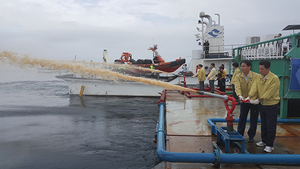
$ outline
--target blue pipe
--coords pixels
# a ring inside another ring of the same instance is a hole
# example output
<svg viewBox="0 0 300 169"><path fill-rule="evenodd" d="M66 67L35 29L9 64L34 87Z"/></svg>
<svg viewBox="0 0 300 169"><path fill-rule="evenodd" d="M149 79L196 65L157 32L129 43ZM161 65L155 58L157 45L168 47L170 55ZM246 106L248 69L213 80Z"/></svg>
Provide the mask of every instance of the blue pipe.
<svg viewBox="0 0 300 169"><path fill-rule="evenodd" d="M224 154L219 154L220 158L219 156L220 163L224 163L243 164L267 164L271 165L272 164L276 164L295 165L300 165L300 155L298 154L228 154L222 153Z"/></svg>
<svg viewBox="0 0 300 169"><path fill-rule="evenodd" d="M300 123L300 119L277 119L277 123ZM210 118L212 119L208 119L207 122L211 121L212 122L228 122L223 118ZM234 123L235 122L239 122L239 119L235 119ZM261 121L261 119L258 119L259 124ZM247 119L247 122L250 122L250 119Z"/></svg>
<svg viewBox="0 0 300 169"><path fill-rule="evenodd" d="M172 162L179 162L202 163L213 163L217 164L222 163L245 164L275 164L296 165L300 165L300 154L228 154L220 153L216 150L212 153L189 153L169 152L165 150L165 136L164 127L165 103L160 102L159 107L159 119L157 135L157 150L156 152L159 158L165 161ZM300 122L300 119L278 119L278 123L296 122ZM213 122L227 122L223 119L210 119L207 121L215 126ZM236 123L239 120L235 120Z"/></svg>
<svg viewBox="0 0 300 169"><path fill-rule="evenodd" d="M212 119L208 119L207 121L210 126L211 126L212 130L212 134L215 134L218 128L217 127L214 123L215 122L228 122L225 119L221 118L210 118ZM300 119L277 119L277 123L300 123ZM235 119L234 122L239 122L239 119ZM251 122L250 121L250 119L247 119L247 123ZM261 121L261 119L258 119L259 124Z"/></svg>
<svg viewBox="0 0 300 169"><path fill-rule="evenodd" d="M157 154L159 158L165 161L174 162L183 162L202 163L214 163L215 161L215 154L213 153L185 153L169 152L165 150L165 142L164 123L164 117L165 103L159 103L159 119L157 135Z"/></svg>

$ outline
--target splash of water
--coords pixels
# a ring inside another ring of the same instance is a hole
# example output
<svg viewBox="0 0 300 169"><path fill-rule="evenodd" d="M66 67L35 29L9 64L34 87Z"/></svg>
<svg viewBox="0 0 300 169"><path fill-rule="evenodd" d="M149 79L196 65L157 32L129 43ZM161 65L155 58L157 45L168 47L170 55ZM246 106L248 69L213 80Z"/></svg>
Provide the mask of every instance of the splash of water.
<svg viewBox="0 0 300 169"><path fill-rule="evenodd" d="M156 80L139 77L135 77L121 74L112 71L99 68L91 67L87 67L75 62L73 63L68 63L61 61L35 58L31 58L27 55L24 55L24 57L19 57L17 53L12 52L8 51L4 51L0 53L0 60L4 62L8 62L11 64L21 66L21 67L26 66L34 67L37 66L46 67L57 70L66 69L67 69L75 73L79 73L83 75L89 75L100 76L104 79L111 80L123 79L123 80L140 82L141 83L148 84L156 86L160 86L166 89L179 90L183 91L196 92L195 90L179 86Z"/></svg>
<svg viewBox="0 0 300 169"><path fill-rule="evenodd" d="M74 62L81 63L85 65L94 66L94 67L97 66L101 65L105 67L112 67L117 68L122 67L128 69L133 69L140 70L144 72L161 73L171 74L173 73L166 72L159 70L153 69L142 67L138 67L133 65L127 64L122 64L106 63L94 62L78 61L71 61Z"/></svg>

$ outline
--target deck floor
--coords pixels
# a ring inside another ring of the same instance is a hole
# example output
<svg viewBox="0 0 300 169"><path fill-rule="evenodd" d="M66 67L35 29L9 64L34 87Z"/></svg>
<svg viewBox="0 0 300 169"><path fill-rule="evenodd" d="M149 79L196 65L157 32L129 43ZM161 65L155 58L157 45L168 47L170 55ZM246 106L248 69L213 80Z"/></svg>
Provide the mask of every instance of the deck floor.
<svg viewBox="0 0 300 169"><path fill-rule="evenodd" d="M207 122L207 119L214 118L226 118L226 110L222 99L214 98L188 98L176 91L168 91L166 97L166 150L172 152L194 152L211 153L214 149L212 142L217 140L217 135L211 135L211 128ZM275 149L271 154L300 154L300 124L278 124L277 129L276 138L274 144ZM232 168L234 167L246 169L254 168L261 169L284 169L282 168L290 169L299 168L299 166L283 166L247 164L221 164L220 168ZM165 163L156 168L190 168L188 169L197 168L205 169L208 168L214 168L212 164L206 163L180 163L162 162ZM254 143L248 143L247 141L248 137L247 132L250 124L247 124L244 137L245 137L246 141L245 147L248 152L252 154L266 154L262 151L264 147L258 147L254 144L260 140L260 123L258 125ZM240 106L237 105L233 113L235 118L239 117ZM217 127L226 126L226 123L217 123ZM237 149L231 148L232 153L240 151ZM234 123L234 129L237 130L237 123ZM220 148L224 151L224 147L220 144Z"/></svg>

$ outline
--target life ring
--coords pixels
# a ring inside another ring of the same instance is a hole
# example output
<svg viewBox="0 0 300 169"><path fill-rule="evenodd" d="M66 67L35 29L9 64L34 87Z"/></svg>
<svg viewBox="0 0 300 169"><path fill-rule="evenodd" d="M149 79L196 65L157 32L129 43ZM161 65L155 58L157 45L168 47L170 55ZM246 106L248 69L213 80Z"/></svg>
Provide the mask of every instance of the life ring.
<svg viewBox="0 0 300 169"><path fill-rule="evenodd" d="M127 52L123 52L120 59L121 59L122 62L128 62L132 59L132 55L131 54Z"/></svg>

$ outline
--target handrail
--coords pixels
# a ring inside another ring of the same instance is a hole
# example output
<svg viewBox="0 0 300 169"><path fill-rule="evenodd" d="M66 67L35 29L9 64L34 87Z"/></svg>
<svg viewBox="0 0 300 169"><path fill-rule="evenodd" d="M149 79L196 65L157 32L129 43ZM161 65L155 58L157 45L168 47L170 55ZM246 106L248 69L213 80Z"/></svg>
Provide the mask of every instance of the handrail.
<svg viewBox="0 0 300 169"><path fill-rule="evenodd" d="M242 48L248 47L255 46L268 43L273 42L280 40L286 39L296 36L300 36L300 31L299 33L291 35L286 36L273 39L261 42L259 42L252 44L239 47L232 49L235 50Z"/></svg>
<svg viewBox="0 0 300 169"><path fill-rule="evenodd" d="M245 60L260 59L277 59L285 57L288 58L292 52L294 50L299 47L299 43L297 47L297 45L296 41L300 39L300 31L299 33L282 37L277 38L265 41L252 44L238 47L234 48L232 52L233 56L235 56L234 60L242 60L247 59ZM291 41L284 42L284 39L291 39ZM278 41L279 41L282 40L281 44L279 45Z"/></svg>

